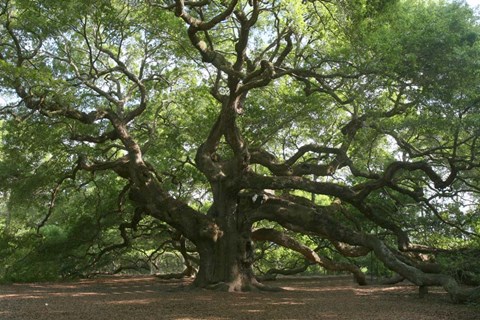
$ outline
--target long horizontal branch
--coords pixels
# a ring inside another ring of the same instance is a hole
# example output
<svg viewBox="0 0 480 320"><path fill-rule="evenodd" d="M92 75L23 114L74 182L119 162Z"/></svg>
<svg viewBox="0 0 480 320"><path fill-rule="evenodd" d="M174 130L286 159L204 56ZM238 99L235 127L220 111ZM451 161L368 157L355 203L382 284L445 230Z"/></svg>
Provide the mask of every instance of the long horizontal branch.
<svg viewBox="0 0 480 320"><path fill-rule="evenodd" d="M116 172L120 176L127 179L130 178L129 165L129 160L128 156L122 157L113 161L106 162L88 163L86 156L80 156L78 160L78 164L80 169L91 172L104 171L110 170Z"/></svg>
<svg viewBox="0 0 480 320"><path fill-rule="evenodd" d="M423 272L417 268L402 261L398 258L396 252L375 236L355 231L335 220L333 213L338 209L334 206L325 207L321 209L316 209L307 207L285 200L276 198L274 199L268 199L251 214L251 220L258 220L266 219L277 222L288 229L293 229L296 231L316 233L332 241L338 241L347 243L351 245L357 245L367 247L373 250L376 256L390 269L396 272L419 286L440 285L447 291L455 302L463 302L473 299L478 299L478 295L480 291L480 287L469 289L463 289L453 277L443 274L428 274Z"/></svg>
<svg viewBox="0 0 480 320"><path fill-rule="evenodd" d="M295 251L303 255L309 261L320 265L328 270L339 271L347 271L353 274L357 282L361 285L365 285L366 283L365 275L356 265L349 263L336 262L316 252L312 249L293 238L278 230L267 228L261 228L263 229L258 229L252 232L252 240L257 241L270 241L287 248Z"/></svg>
<svg viewBox="0 0 480 320"><path fill-rule="evenodd" d="M103 143L110 140L114 140L118 139L118 135L117 135L116 131L112 130L112 131L107 132L98 136L89 135L73 134L70 137L70 139L78 141L90 142L95 143Z"/></svg>
<svg viewBox="0 0 480 320"><path fill-rule="evenodd" d="M364 203L365 198L373 189L345 186L337 183L327 182L318 182L301 176L297 176L296 174L308 172L309 173L323 173L317 169L323 169L325 174L335 170L327 166L322 167L308 164L302 164L297 167L291 167L285 164L278 164L273 155L263 152L252 152L252 159L266 166L275 174L280 176L268 176L258 175L251 172L244 175L245 187L252 189L292 189L301 190L312 193L336 197L353 205L367 218L376 223L382 227L391 231L397 236L399 248L406 249L409 244L409 239L407 233L383 212ZM299 150L296 154L289 159L289 163L294 163L305 153L312 150L320 152L324 152L341 154L342 150L331 148L325 148L312 145L307 145Z"/></svg>
<svg viewBox="0 0 480 320"><path fill-rule="evenodd" d="M250 151L251 157L251 163L259 164L269 169L274 175L281 176L288 176L286 175L299 176L313 175L320 176L329 176L334 174L337 170L346 166L350 168L350 170L354 176L372 179L379 179L379 174L363 172L356 167L343 149L320 146L315 144L308 144L299 148L297 152L288 159L283 162L279 161L273 154L261 149L254 149ZM326 163L319 164L306 162L297 163L306 153L314 153L318 155L334 155L333 159Z"/></svg>
<svg viewBox="0 0 480 320"><path fill-rule="evenodd" d="M242 178L242 187L250 189L294 189L301 190L317 194L320 194L337 197L348 202L356 202L356 193L351 188L334 183L313 181L302 177L294 176L265 176L251 172L246 172Z"/></svg>
<svg viewBox="0 0 480 320"><path fill-rule="evenodd" d="M396 174L402 170L409 171L421 171L434 183L434 187L438 189L443 189L451 185L456 178L459 171L455 166L451 165L451 172L445 180L440 177L427 162L423 161L413 162L395 161L388 165L379 179L362 184L355 187L362 199L369 195L372 191L380 189L384 187L394 185L393 180Z"/></svg>

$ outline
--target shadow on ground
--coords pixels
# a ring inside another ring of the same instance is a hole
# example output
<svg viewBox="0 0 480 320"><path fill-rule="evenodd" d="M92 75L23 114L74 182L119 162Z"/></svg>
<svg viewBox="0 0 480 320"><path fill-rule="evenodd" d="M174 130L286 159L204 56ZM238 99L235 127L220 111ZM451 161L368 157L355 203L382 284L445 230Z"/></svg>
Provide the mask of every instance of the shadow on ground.
<svg viewBox="0 0 480 320"><path fill-rule="evenodd" d="M408 284L389 286L370 285L361 287L353 283L350 278L290 278L277 281L273 284L283 287L286 291L274 292L227 293L204 290L186 290L190 281L168 280L159 280L153 277L113 277L67 283L41 283L5 285L0 286L0 320L19 319L23 320L64 319L110 319L117 320L132 319L213 320L236 319L299 319L351 320L360 319L382 319L394 320L398 319L451 320L480 320L480 307L472 305L455 305L450 302L447 295L439 288L430 289L431 293L421 300L418 296L416 287Z"/></svg>

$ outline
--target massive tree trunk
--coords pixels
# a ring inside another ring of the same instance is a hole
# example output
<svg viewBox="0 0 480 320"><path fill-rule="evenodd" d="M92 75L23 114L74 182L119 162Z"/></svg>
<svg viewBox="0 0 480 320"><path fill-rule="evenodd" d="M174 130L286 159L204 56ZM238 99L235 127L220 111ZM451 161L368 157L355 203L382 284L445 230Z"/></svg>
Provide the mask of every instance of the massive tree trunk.
<svg viewBox="0 0 480 320"><path fill-rule="evenodd" d="M239 209L236 193L222 188L221 183L217 183L214 187L214 203L208 214L215 222L221 231L220 236L214 241L202 241L197 243L197 247L200 255L200 267L194 284L201 287L215 287L230 291L241 291L248 290L253 286L258 285L254 277L252 269L253 255L253 246L250 238L251 228L251 224L247 222L244 215Z"/></svg>
<svg viewBox="0 0 480 320"><path fill-rule="evenodd" d="M194 284L199 287L217 288L232 291L243 291L259 285L255 278L252 270L253 256L253 247L251 239L251 224L239 209L236 191L223 186L224 180L213 183L214 202L207 215L203 215L173 198L166 195L158 181L151 177L147 182L139 183L139 187L132 189L130 197L139 207L143 207L147 213L168 223L179 231L194 243L200 256L199 269ZM132 172L136 174L138 170L133 167Z"/></svg>

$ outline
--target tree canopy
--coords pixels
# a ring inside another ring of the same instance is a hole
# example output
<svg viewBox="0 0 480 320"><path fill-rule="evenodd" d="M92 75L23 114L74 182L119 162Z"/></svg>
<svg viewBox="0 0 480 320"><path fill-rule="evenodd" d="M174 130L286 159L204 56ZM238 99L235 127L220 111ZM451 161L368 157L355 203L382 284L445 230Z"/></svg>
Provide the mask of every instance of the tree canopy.
<svg viewBox="0 0 480 320"><path fill-rule="evenodd" d="M195 286L231 290L264 289L259 276L305 269L314 264L328 270L351 272L359 284L365 284L369 256L382 263L385 274L396 274L422 287L441 284L456 302L478 299L480 287L464 288L461 283L480 284L479 144L480 102L479 94L480 30L476 13L463 2L383 0L273 0L196 0L103 0L97 1L5 0L0 8L0 92L5 103L0 110L1 139L0 160L0 253L6 261L0 268L0 277L9 280L45 279L121 272L129 269L151 271L183 268L182 276L195 276Z"/></svg>

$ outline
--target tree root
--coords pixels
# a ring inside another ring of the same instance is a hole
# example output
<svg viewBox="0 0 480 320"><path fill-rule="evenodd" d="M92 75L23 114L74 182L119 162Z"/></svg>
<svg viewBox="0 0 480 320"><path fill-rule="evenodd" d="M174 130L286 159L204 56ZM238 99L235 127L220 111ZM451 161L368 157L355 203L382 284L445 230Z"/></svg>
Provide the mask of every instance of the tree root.
<svg viewBox="0 0 480 320"><path fill-rule="evenodd" d="M286 290L282 288L274 286L269 286L258 282L255 280L250 283L251 284L246 284L240 285L235 281L227 283L228 282L222 282L211 284L204 287L200 287L200 289L204 288L210 290L226 292L250 292L254 291L273 292L280 292Z"/></svg>

